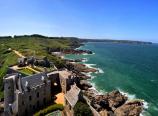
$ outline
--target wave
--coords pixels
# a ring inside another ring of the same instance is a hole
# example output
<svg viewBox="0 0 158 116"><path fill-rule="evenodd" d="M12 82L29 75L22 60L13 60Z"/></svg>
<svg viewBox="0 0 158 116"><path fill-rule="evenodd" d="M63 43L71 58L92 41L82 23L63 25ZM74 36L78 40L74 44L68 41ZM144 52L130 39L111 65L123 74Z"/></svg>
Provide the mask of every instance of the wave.
<svg viewBox="0 0 158 116"><path fill-rule="evenodd" d="M84 53L81 55L90 55L88 53Z"/></svg>
<svg viewBox="0 0 158 116"><path fill-rule="evenodd" d="M92 77L90 76L93 76L91 74L93 73L91 72L87 72L89 73L82 72L84 75Z"/></svg>
<svg viewBox="0 0 158 116"><path fill-rule="evenodd" d="M86 64L85 62L86 67L91 68L93 68L99 71L95 72L96 74L100 73L104 73L104 71L100 68L96 68L96 66L95 68L96 64Z"/></svg>
<svg viewBox="0 0 158 116"><path fill-rule="evenodd" d="M124 91L119 88L117 88L120 92L121 93L129 98L127 99L130 100L136 99L136 95L134 94L129 94L129 93Z"/></svg>
<svg viewBox="0 0 158 116"><path fill-rule="evenodd" d="M84 53L81 55L94 55L96 53L93 52L92 54Z"/></svg>
<svg viewBox="0 0 158 116"><path fill-rule="evenodd" d="M89 89L92 89L96 91L97 95L102 95L106 93L105 91L98 89L97 88L96 84L92 82L91 83L92 87Z"/></svg>
<svg viewBox="0 0 158 116"><path fill-rule="evenodd" d="M74 49L77 50L78 50L82 48L82 46L79 47Z"/></svg>
<svg viewBox="0 0 158 116"><path fill-rule="evenodd" d="M91 68L96 68L94 67L92 66L96 66L96 64L86 64L85 62L86 67Z"/></svg>
<svg viewBox="0 0 158 116"><path fill-rule="evenodd" d="M96 74L100 73L104 73L104 71L100 68L95 68L99 71L95 72Z"/></svg>
<svg viewBox="0 0 158 116"><path fill-rule="evenodd" d="M88 58L84 58L83 57L82 62L87 62L88 60Z"/></svg>

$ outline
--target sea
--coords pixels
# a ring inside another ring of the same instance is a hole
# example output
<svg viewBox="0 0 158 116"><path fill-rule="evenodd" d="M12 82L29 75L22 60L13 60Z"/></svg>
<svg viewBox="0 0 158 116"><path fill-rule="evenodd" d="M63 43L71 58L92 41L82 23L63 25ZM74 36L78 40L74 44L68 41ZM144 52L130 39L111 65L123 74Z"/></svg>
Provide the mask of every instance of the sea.
<svg viewBox="0 0 158 116"><path fill-rule="evenodd" d="M75 55L68 55L64 56L67 58L74 59L84 58L83 62L80 62L86 65L88 67L92 67L98 69L99 71L95 73L88 73L92 78L89 80L92 84L95 89L101 93L105 93L110 92L113 90L117 89L121 92L129 97L129 100L135 99L139 99L144 100L144 109L142 113L140 114L143 116L158 116L158 44L144 45L146 44L128 44L114 43L92 42L87 42L89 43L85 43L85 45L78 48L76 49L82 49L89 50L93 51L93 54L87 55L89 54Z"/></svg>

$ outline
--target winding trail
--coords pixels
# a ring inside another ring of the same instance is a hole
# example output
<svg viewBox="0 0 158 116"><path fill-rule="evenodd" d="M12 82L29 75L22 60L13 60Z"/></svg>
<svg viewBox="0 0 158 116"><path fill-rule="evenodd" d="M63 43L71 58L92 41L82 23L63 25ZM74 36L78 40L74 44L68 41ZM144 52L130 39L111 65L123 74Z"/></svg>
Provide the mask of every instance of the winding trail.
<svg viewBox="0 0 158 116"><path fill-rule="evenodd" d="M19 52L20 51L13 50L13 51L16 55L20 57L24 58L26 57ZM36 73L40 73L40 72L36 70L29 66L27 66L23 68L26 68ZM17 66L12 67L16 70L20 67Z"/></svg>

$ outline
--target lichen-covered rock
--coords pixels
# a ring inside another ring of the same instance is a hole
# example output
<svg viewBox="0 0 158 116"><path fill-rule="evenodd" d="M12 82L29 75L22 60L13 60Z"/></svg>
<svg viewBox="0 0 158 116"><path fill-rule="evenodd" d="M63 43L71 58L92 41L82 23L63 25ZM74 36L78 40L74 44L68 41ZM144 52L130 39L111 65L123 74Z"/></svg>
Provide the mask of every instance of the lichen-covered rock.
<svg viewBox="0 0 158 116"><path fill-rule="evenodd" d="M126 103L120 107L116 109L114 113L115 113L116 116L139 116L143 109L142 105L143 107L143 103L141 101L135 100L136 101L131 101Z"/></svg>
<svg viewBox="0 0 158 116"><path fill-rule="evenodd" d="M122 105L127 101L127 97L121 94L118 90L115 90L107 94L108 99L109 103L109 107L113 107L116 108Z"/></svg>

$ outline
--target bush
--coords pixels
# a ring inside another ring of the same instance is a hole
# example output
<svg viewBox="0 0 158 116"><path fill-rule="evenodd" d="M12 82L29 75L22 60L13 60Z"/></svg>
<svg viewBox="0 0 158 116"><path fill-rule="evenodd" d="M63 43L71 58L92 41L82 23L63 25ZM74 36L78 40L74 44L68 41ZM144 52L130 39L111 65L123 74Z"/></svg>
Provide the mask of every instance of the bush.
<svg viewBox="0 0 158 116"><path fill-rule="evenodd" d="M74 112L75 116L93 116L92 112L90 108L87 104L82 102L78 102L75 106L74 108Z"/></svg>
<svg viewBox="0 0 158 116"><path fill-rule="evenodd" d="M48 108L43 109L38 112L33 115L35 116L43 116L54 111L59 110L63 110L64 108L65 107L61 104L53 104L53 105L46 107Z"/></svg>

